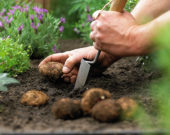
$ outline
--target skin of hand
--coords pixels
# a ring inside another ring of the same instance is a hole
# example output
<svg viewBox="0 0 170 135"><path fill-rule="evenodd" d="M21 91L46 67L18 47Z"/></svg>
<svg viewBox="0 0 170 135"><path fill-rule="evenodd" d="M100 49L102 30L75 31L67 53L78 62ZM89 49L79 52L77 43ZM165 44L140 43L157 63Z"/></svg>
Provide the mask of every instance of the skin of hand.
<svg viewBox="0 0 170 135"><path fill-rule="evenodd" d="M146 35L147 31L145 32L143 28L138 25L137 24L134 17L130 14L131 13L125 12L121 13L112 11L96 11L93 16L97 16L98 15L95 15L100 13L100 15L96 20L91 23L91 30L90 37L94 42L94 47L98 50L100 50L115 56L121 57L126 56L132 56L143 55L147 53L148 53L150 41L149 38L151 36Z"/></svg>
<svg viewBox="0 0 170 135"><path fill-rule="evenodd" d="M132 13L132 14L135 18L138 24L143 24L148 22L156 18L169 10L170 10L170 0L164 0L160 2L160 0L140 0L137 5L133 10L131 13Z"/></svg>
<svg viewBox="0 0 170 135"><path fill-rule="evenodd" d="M64 64L63 71L63 75L64 81L74 83L76 80L81 59L84 58L91 60L93 60L97 53L97 51L93 46L89 46L91 47L88 47L77 49L70 51L69 51L62 53L57 53L49 56L44 59L39 65L40 66L48 62L55 61L60 62ZM95 71L97 72L101 72L103 71L115 61L119 58L117 58L111 55L107 54L103 52L102 52L98 60L99 69Z"/></svg>

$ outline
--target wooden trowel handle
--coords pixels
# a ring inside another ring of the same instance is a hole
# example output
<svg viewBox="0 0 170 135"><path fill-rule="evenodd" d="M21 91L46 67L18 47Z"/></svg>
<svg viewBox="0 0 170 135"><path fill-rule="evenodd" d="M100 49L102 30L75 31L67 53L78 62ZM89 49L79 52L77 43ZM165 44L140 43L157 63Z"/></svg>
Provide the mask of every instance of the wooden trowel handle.
<svg viewBox="0 0 170 135"><path fill-rule="evenodd" d="M123 10L126 4L127 0L112 0L112 5L111 3L110 11L124 12L123 11Z"/></svg>

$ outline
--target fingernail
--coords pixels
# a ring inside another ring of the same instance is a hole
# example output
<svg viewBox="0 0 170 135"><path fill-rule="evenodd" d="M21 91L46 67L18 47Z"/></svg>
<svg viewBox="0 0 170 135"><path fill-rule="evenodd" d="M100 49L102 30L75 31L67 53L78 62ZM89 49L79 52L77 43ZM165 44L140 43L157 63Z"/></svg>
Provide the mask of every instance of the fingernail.
<svg viewBox="0 0 170 135"><path fill-rule="evenodd" d="M62 71L64 72L62 73L66 73L70 72L70 69L64 66Z"/></svg>

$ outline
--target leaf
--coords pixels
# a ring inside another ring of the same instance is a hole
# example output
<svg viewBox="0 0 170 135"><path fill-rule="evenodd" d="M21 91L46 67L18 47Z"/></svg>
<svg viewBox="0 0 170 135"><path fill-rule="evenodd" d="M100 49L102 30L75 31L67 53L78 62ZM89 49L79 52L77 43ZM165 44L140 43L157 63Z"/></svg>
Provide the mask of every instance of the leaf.
<svg viewBox="0 0 170 135"><path fill-rule="evenodd" d="M8 77L8 74L6 73L0 73L0 91L7 91L8 90L6 86L5 85L18 83L20 82L15 79Z"/></svg>

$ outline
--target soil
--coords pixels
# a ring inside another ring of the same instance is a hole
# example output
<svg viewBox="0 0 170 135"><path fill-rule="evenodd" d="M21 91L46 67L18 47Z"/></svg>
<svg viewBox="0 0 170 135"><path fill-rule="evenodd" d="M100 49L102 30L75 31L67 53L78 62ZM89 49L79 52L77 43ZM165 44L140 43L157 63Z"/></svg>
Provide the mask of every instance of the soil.
<svg viewBox="0 0 170 135"><path fill-rule="evenodd" d="M82 94L85 90L89 88L98 87L106 89L110 91L115 99L123 96L127 96L135 99L139 101L148 113L152 113L153 104L152 103L152 99L149 93L148 87L151 81L155 80L159 78L159 74L149 71L145 71L136 61L136 57L127 57L129 58L124 58L118 61L109 67L101 76L95 77L90 77L84 88L74 91L73 89L74 85L72 84L66 83L61 80L56 82L52 82L45 78L41 76L38 71L37 66L41 60L32 60L30 70L18 76L17 78L20 82L20 85L13 85L9 86L9 92L0 92L0 102L4 109L0 113L0 129L1 133L12 133L16 132L21 133L44 133L79 132L83 133L92 132L101 132L103 133L119 131L137 131L141 129L135 121L122 121L114 123L101 123L97 121L90 117L84 117L79 119L73 120L67 120L55 119L51 111L52 104L59 98L64 97L70 97L76 99L81 98ZM33 89L41 90L46 93L50 98L49 102L44 105L39 107L35 107L25 106L20 103L21 96L27 91ZM61 52L88 45L82 43L78 40L63 40L65 41L60 41L61 45L60 50Z"/></svg>

